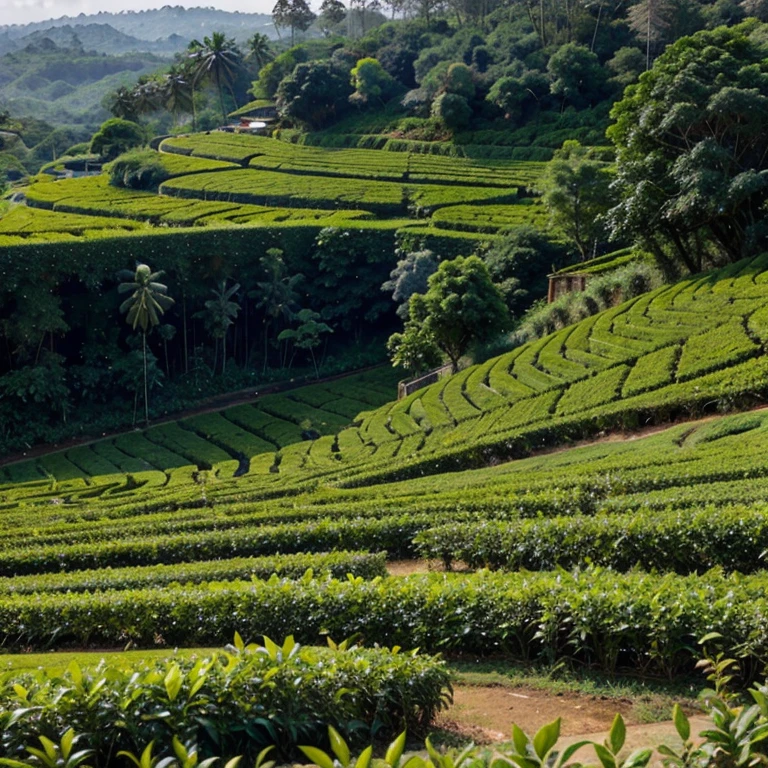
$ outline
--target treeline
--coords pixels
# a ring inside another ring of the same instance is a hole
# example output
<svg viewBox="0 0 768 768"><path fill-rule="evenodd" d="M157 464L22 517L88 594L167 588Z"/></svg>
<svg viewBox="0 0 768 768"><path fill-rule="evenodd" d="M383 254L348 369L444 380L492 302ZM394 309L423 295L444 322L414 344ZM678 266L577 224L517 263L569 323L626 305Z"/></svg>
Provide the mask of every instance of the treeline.
<svg viewBox="0 0 768 768"><path fill-rule="evenodd" d="M4 248L2 252L0 306L0 453L76 434L91 434L129 424L142 414L144 371L141 328L133 329L119 309L127 294L118 293L118 284L131 281L137 262L149 261L174 303L146 333L151 416L175 411L206 396L303 374L311 376L384 361L383 335L390 326L393 304L379 288L390 272L395 231L325 230L312 225L238 230L211 229L45 244Z"/></svg>

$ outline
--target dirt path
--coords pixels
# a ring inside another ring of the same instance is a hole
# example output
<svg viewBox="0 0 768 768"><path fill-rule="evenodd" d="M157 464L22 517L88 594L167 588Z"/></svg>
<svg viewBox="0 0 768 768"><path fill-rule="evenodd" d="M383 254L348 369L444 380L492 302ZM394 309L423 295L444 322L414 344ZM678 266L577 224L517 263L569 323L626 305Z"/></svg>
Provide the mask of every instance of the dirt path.
<svg viewBox="0 0 768 768"><path fill-rule="evenodd" d="M562 718L561 732L563 736L597 732L609 727L618 711L629 723L633 703L627 700L603 699L593 696L582 696L575 694L556 694L533 689L496 686L460 686L455 689L453 706L440 716L440 725L456 723L461 731L468 730L487 741L509 740L513 721L529 735L558 717Z"/></svg>
<svg viewBox="0 0 768 768"><path fill-rule="evenodd" d="M672 721L649 723L639 723L632 699L549 692L534 689L497 686L459 686L455 689L453 706L438 717L437 725L455 732L478 743L492 743L511 739L511 726L513 722L530 736L544 725L560 717L562 744L567 745L583 740L601 742L606 738L616 713L621 714L627 726L626 751L665 744L674 747L681 745ZM708 718L694 713L690 717L692 734L697 734L707 726ZM576 756L594 763L594 754L590 748L585 748Z"/></svg>

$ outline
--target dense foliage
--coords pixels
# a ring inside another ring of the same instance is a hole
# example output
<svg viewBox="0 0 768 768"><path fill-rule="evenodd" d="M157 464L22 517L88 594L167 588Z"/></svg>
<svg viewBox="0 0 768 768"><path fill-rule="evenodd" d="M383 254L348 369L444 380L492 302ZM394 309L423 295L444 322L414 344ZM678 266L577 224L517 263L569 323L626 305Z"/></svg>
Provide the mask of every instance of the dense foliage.
<svg viewBox="0 0 768 768"><path fill-rule="evenodd" d="M4 759L23 759L26 747L41 736L58 744L62 733L70 729L84 735L77 747L88 751L96 765L110 765L122 750L140 755L151 740L162 746L176 739L183 744L194 744L201 756L246 754L252 760L266 747L277 748L276 755L287 759L301 742L322 743L328 723L357 743L378 735L394 736L403 727L419 732L451 697L444 663L432 657L377 648L367 649L346 643L327 648L299 647L290 635L280 646L265 636L263 644L246 644L235 634L235 644L222 651L198 658L172 658L134 665L126 663L83 669L74 661L63 672L35 671L5 676L0 692L3 727L0 753Z"/></svg>
<svg viewBox="0 0 768 768"><path fill-rule="evenodd" d="M699 33L674 43L613 109L615 123L608 132L617 147L618 184L623 200L611 213L615 228L641 238L659 254L665 246L693 272L702 266L708 240L732 261L760 251L765 241L764 209L766 198L766 136L763 128L768 102L768 79L764 25L751 21L738 26Z"/></svg>

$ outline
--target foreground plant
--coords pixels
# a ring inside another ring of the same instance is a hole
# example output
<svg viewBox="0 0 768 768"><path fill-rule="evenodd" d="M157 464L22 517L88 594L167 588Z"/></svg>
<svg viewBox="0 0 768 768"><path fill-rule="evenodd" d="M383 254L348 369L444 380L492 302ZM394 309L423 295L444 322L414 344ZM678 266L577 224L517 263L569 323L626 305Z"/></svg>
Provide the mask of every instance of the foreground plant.
<svg viewBox="0 0 768 768"><path fill-rule="evenodd" d="M53 765L75 768L72 759L92 756L94 766L113 765L118 754L142 768L170 768L163 760L173 757L183 768L194 768L215 755L243 755L247 763L265 755L264 747L275 748L280 758L289 760L299 742L320 742L330 723L359 744L375 736L394 735L404 728L422 730L450 700L449 673L440 659L398 649L368 649L346 641L324 648L301 646L289 635L281 644L264 637L263 642L246 644L236 633L232 646L204 657L174 657L138 664L100 664L93 668L82 668L74 661L62 672L44 669L0 674L0 758L17 765L33 756L36 765L46 755ZM84 751L70 755L74 734L80 734Z"/></svg>

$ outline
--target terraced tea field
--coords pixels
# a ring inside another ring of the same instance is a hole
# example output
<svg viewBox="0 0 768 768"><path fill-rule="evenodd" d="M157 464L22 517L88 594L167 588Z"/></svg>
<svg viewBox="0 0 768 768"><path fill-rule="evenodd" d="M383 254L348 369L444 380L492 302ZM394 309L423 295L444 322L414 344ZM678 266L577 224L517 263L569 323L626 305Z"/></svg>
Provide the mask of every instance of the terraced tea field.
<svg viewBox="0 0 768 768"><path fill-rule="evenodd" d="M458 374L396 403L393 372L382 370L260 398L252 404L182 420L1 468L0 506L5 534L0 542L0 612L6 648L170 643L188 646L220 643L221 637L294 634L305 643L362 633L368 642L474 653L502 652L517 659L578 662L612 671L624 667L668 676L691 669L703 634L719 631L718 647L737 658L744 679L753 680L768 660L765 552L768 548L768 412L760 410L720 417L717 408L760 404L767 390L768 257L762 257L652 292ZM382 556L392 558L423 558L480 570L382 578ZM574 440L599 438L604 431L647 426L707 414L708 420L682 423L635 440L604 439L568 449Z"/></svg>
<svg viewBox="0 0 768 768"><path fill-rule="evenodd" d="M83 238L102 237L106 217L118 218L123 231L136 227L138 221L152 226L192 227L256 225L264 227L289 225L356 226L364 221L370 226L381 225L439 237L461 236L471 251L480 240L491 238L504 229L526 223L543 226L545 218L529 191L541 173L542 163L514 161L484 161L372 150L334 150L298 146L263 137L216 132L164 140L157 156L167 176L157 193L111 187L106 176L59 180L43 176L25 190L30 210L12 212L0 221L0 246L40 240Z"/></svg>

